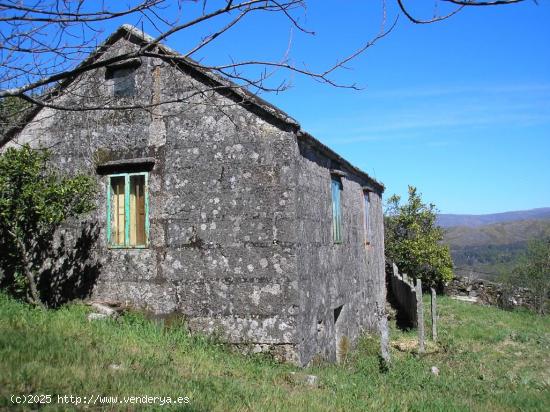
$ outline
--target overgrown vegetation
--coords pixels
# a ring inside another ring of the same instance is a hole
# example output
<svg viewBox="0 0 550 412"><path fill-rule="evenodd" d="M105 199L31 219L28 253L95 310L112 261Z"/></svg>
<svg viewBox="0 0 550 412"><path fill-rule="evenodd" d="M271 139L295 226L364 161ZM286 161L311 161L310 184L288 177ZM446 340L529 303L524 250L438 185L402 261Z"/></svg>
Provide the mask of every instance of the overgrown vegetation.
<svg viewBox="0 0 550 412"><path fill-rule="evenodd" d="M521 258L518 264L512 272L506 279L507 283L514 287L524 287L529 289L535 309L540 316L547 313L550 288L550 238L542 240L533 240L528 243L528 247L526 252Z"/></svg>
<svg viewBox="0 0 550 412"><path fill-rule="evenodd" d="M18 97L11 97L0 98L0 138L13 127L17 127L22 125L22 121L25 115L31 107L30 103Z"/></svg>
<svg viewBox="0 0 550 412"><path fill-rule="evenodd" d="M440 244L443 237L443 231L436 223L437 211L434 204L425 204L414 186L409 186L407 203L402 205L400 196L392 195L387 201L384 222L386 257L397 265L401 271L413 277L421 279L424 285L434 287L452 279L452 262L448 246Z"/></svg>
<svg viewBox="0 0 550 412"><path fill-rule="evenodd" d="M160 323L149 321L139 314L129 313L116 320L86 321L87 307L71 304L55 311L41 311L0 294L0 408L18 409L8 398L13 394L52 394L56 401L44 406L42 410L139 410L145 407L118 405L59 405L56 395L103 396L189 396L189 405L155 407L160 410L219 411L267 411L345 411L387 410L432 411L462 410L495 411L547 411L550 404L550 367L548 353L550 346L550 318L537 316L525 311L506 312L490 307L474 306L444 297L439 300L441 346L428 346L426 355L421 356L416 353L415 333L392 330L392 367L386 372L380 372L377 339L367 336L362 339L357 349L351 350L342 365L320 365L303 370L289 365L278 364L264 356L241 356L216 341L187 333L179 321ZM299 378L307 373L318 376L318 384L312 387ZM430 371L433 365L439 369L438 377ZM19 410L26 410L30 405L20 405Z"/></svg>
<svg viewBox="0 0 550 412"><path fill-rule="evenodd" d="M44 300L39 289L42 273L59 262L51 259L54 247L54 236L58 228L68 219L81 216L94 208L94 194L95 182L91 177L82 174L67 176L56 169L49 163L50 153L46 150L35 150L26 145L19 149L9 148L0 155L0 287L17 296L23 296L31 303L43 306Z"/></svg>

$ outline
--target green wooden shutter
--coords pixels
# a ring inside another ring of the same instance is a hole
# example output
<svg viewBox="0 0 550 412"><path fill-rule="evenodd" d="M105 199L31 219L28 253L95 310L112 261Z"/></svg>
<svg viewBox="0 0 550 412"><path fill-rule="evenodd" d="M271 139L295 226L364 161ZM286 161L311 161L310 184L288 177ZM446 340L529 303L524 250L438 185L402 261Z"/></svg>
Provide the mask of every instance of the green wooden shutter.
<svg viewBox="0 0 550 412"><path fill-rule="evenodd" d="M332 201L333 223L332 229L333 233L333 239L334 243L342 243L342 214L341 201L342 183L339 177L333 175L331 182Z"/></svg>

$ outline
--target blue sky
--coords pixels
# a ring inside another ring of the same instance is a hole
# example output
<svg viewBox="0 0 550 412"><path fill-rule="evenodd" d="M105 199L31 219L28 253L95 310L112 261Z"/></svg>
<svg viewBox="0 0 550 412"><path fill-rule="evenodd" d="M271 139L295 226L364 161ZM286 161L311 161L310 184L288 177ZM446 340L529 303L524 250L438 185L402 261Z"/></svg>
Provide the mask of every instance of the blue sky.
<svg viewBox="0 0 550 412"><path fill-rule="evenodd" d="M330 87L300 76L290 76L293 88L281 94L263 96L299 121L304 129L386 185L386 197L395 193L405 196L409 183L419 188L426 201L435 203L442 213L489 213L550 206L550 1L541 0L538 7L532 2L516 5L468 9L443 22L427 25L414 25L401 16L395 30L334 77L342 83L358 83L363 89L358 91ZM379 2L362 0L342 2L311 1L301 22L317 33L313 37L291 30L284 20L276 17L251 19L198 56L210 63L231 56L235 59L282 57L290 42L292 59L296 63L304 62L313 69L325 67L355 49L378 32L381 23ZM192 34L186 33L175 37L167 42L179 51L192 41ZM433 2L408 2L418 7L417 16L429 18L433 12ZM398 13L394 6L387 10L387 26Z"/></svg>
<svg viewBox="0 0 550 412"><path fill-rule="evenodd" d="M386 198L395 193L405 196L408 184L417 186L426 201L435 203L442 213L490 213L550 206L550 0L539 0L538 7L531 1L515 5L466 9L446 21L427 25L413 25L402 14L393 32L333 76L339 83L356 83L363 88L358 91L327 86L304 77L277 72L272 76L275 83L285 78L291 80L292 87L283 93L262 96L299 121L303 128L353 163L386 185ZM381 24L381 2L372 0L329 1L310 0L306 12L298 12L297 17L306 27L315 31L315 37L291 29L289 22L276 14L250 16L193 57L205 63L227 63L229 59L281 59L289 48L293 63L317 70L327 67L359 47L379 31ZM187 52L204 33L198 28L171 36L165 43L181 52ZM417 17L428 18L433 14L433 0L406 0ZM184 1L182 11L169 10L170 17L197 13L199 4ZM105 25L101 40L121 24L127 22L142 27L139 21L130 19ZM387 28L398 13L394 0L388 0ZM224 17L207 23L206 29L223 26ZM143 21L143 28L152 35L156 34L155 28ZM442 12L451 8L441 1ZM206 4L220 4L215 0Z"/></svg>
<svg viewBox="0 0 550 412"><path fill-rule="evenodd" d="M543 0L538 7L532 4L467 10L446 21L427 26L414 25L401 18L395 30L354 63L348 75L366 88L359 92L325 87L310 81L297 79L292 90L271 100L299 120L304 128L355 164L382 181L387 187L386 196L395 193L405 196L408 183L417 186L426 200L435 203L443 213L488 213L550 206L550 4ZM347 29L341 19L337 30ZM310 53L323 53L318 48Z"/></svg>

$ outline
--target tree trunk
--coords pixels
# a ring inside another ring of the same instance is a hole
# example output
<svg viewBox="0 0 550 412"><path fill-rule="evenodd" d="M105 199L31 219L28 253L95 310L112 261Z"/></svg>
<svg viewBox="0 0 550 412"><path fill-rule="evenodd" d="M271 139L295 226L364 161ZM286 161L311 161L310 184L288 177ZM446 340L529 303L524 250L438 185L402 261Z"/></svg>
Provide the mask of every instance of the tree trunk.
<svg viewBox="0 0 550 412"><path fill-rule="evenodd" d="M40 298L37 288L34 275L27 265L27 261L26 263L25 261L23 270L29 284L29 287L32 299L31 303L32 303L43 308L45 307Z"/></svg>
<svg viewBox="0 0 550 412"><path fill-rule="evenodd" d="M28 258L27 250L25 244L20 239L16 238L16 240L21 256L23 271L28 282L31 296L31 303L41 307L45 309L45 306L41 300L38 292L35 277L33 273L31 264Z"/></svg>

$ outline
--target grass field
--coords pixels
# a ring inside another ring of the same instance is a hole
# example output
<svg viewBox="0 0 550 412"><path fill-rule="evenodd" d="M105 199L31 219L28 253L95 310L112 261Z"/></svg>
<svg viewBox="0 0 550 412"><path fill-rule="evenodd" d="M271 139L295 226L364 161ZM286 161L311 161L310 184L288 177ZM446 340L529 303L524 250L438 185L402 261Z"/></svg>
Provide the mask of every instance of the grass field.
<svg viewBox="0 0 550 412"><path fill-rule="evenodd" d="M42 406L43 410L178 410L201 411L365 411L369 410L452 411L456 410L501 411L550 411L550 317L541 318L527 312L507 312L494 308L471 305L444 297L440 298L440 345L429 345L427 354L420 356L414 352L414 333L392 330L392 365L387 372L380 371L375 338L364 337L342 365L320 365L303 370L289 365L282 365L262 356L244 356L234 353L224 345L203 337L189 335L178 321L163 327L137 314L128 314L117 320L86 321L87 307L74 305L54 311L42 311L14 301L0 294L0 408L12 410L36 409L37 405L14 405L10 400L11 395L52 395L51 404ZM189 397L189 403L181 405L144 405L129 404L79 405L58 403L58 394L85 397L114 396L123 401L123 396ZM300 379L301 374L318 375L318 385L312 388ZM439 377L430 372L432 365L440 369Z"/></svg>

